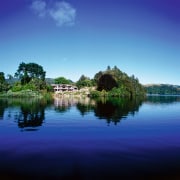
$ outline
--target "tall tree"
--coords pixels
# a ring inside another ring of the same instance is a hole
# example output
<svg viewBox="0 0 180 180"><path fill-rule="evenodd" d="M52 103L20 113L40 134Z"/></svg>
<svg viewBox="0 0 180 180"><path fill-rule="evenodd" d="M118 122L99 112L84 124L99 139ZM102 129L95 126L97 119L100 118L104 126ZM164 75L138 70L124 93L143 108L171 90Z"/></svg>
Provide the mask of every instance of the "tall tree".
<svg viewBox="0 0 180 180"><path fill-rule="evenodd" d="M0 72L0 92L7 91L8 89L8 84L7 84L5 79L4 72Z"/></svg>
<svg viewBox="0 0 180 180"><path fill-rule="evenodd" d="M104 74L102 73L104 72L100 71L94 75L94 80L96 83L100 80L98 79Z"/></svg>
<svg viewBox="0 0 180 180"><path fill-rule="evenodd" d="M0 72L0 83L4 83L5 81L5 79L4 72Z"/></svg>
<svg viewBox="0 0 180 180"><path fill-rule="evenodd" d="M110 72L111 68L108 64L107 69L108 72L109 70Z"/></svg>
<svg viewBox="0 0 180 180"><path fill-rule="evenodd" d="M15 76L19 78L20 79L22 84L26 84L31 81L31 80L35 78L40 79L43 81L45 80L45 76L46 72L43 69L43 67L35 63L27 63L27 64L23 62L19 65L17 72L16 71Z"/></svg>

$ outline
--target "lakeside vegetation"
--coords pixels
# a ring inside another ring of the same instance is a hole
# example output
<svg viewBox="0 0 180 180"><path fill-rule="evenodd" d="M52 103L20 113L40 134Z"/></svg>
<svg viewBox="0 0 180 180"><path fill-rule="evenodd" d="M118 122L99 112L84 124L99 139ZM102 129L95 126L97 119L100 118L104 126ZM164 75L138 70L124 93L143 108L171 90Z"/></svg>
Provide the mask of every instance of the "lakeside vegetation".
<svg viewBox="0 0 180 180"><path fill-rule="evenodd" d="M0 73L0 88L1 96L14 97L29 97L27 96L39 97L52 93L53 89L51 85L52 82L56 84L69 84L77 86L80 91L75 94L85 94L82 89L86 88L90 97L108 96L119 97L133 97L141 95L145 96L145 90L143 86L139 82L137 78L133 75L130 77L115 66L111 69L109 65L105 71L100 71L96 73L93 79L91 79L85 75L81 75L81 76L77 82L73 82L73 81L60 76L53 80L49 78L47 82L45 76L47 75L42 66L35 63L27 63L21 62L14 76L8 74L8 80L6 80L3 72Z"/></svg>
<svg viewBox="0 0 180 180"><path fill-rule="evenodd" d="M146 92L144 88L139 82L138 77L137 79L134 75L130 76L123 72L116 66L115 66L112 68L111 69L109 65L105 71L99 71L99 72L95 74L94 79L97 88L96 90L91 92L90 96L92 97L101 96L120 97L128 97L132 98L138 96L145 96Z"/></svg>
<svg viewBox="0 0 180 180"><path fill-rule="evenodd" d="M153 84L151 85L146 85L145 88L147 92L147 94L151 94L150 95L152 94L163 95L180 95L180 86L176 85L160 84Z"/></svg>
<svg viewBox="0 0 180 180"><path fill-rule="evenodd" d="M92 79L84 75L81 75L78 81L74 82L71 80L64 77L60 76L54 79L50 78L46 78L46 73L41 65L34 63L25 63L23 62L19 64L16 72L12 75L7 75L8 78L6 80L4 72L0 72L0 97L36 97L40 98L45 97L52 98L54 93L51 84L69 84L78 87L79 91L77 92L69 92L59 93L59 95L73 95L87 95L93 98L96 97L124 97L133 98L138 96L145 97L146 93L151 94L161 94L166 95L170 94L179 95L180 93L180 86L164 85L158 85L144 86L140 84L138 79L134 75L130 76L123 72L115 65L112 69L109 65L106 70L97 72Z"/></svg>

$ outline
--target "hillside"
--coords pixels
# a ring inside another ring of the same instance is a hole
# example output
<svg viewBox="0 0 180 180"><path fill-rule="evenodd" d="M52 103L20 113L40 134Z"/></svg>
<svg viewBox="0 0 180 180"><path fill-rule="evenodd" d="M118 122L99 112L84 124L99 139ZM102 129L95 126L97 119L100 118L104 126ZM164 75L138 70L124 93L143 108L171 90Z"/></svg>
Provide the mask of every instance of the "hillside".
<svg viewBox="0 0 180 180"><path fill-rule="evenodd" d="M124 97L126 96L131 97L140 96L144 96L145 94L145 90L143 86L139 83L139 81L134 75L130 76L123 72L118 68L115 66L112 68L108 67L105 71L100 71L94 75L94 80L96 83L98 92L104 92L106 93L102 95L113 96L120 96Z"/></svg>
<svg viewBox="0 0 180 180"><path fill-rule="evenodd" d="M17 82L20 81L18 78L12 78L10 79L5 79L8 84L12 85ZM46 83L49 84L53 84L54 83L54 79L52 78L45 78Z"/></svg>
<svg viewBox="0 0 180 180"><path fill-rule="evenodd" d="M146 85L144 86L147 92L147 94L153 94L168 95L180 95L180 86L178 85L161 84L152 84L150 85Z"/></svg>

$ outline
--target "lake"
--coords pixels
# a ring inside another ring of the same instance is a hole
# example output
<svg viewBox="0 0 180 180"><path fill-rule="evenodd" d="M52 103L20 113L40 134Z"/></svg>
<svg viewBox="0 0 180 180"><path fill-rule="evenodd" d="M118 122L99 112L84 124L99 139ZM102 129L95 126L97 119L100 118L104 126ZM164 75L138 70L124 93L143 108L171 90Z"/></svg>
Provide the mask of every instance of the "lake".
<svg viewBox="0 0 180 180"><path fill-rule="evenodd" d="M94 100L87 98L68 98L54 99L53 101L41 100L31 98L27 99L0 99L0 179L85 179L124 179L180 179L180 96L150 96L143 100L137 99L133 100L121 99L102 99Z"/></svg>

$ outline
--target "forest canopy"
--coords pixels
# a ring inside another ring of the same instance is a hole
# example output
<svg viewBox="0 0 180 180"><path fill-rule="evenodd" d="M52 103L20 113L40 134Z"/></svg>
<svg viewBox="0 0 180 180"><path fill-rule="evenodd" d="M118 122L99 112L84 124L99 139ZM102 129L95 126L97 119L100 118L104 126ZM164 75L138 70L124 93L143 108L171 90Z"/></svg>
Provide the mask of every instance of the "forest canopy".
<svg viewBox="0 0 180 180"><path fill-rule="evenodd" d="M133 97L139 95L145 95L145 91L144 87L140 84L138 79L133 75L130 77L125 73L120 70L117 66L115 66L111 69L109 65L105 71L100 71L94 75L94 81L95 81L97 86L97 90L96 92L93 92L92 96L97 96L95 95L99 93L97 91L101 92L100 91L104 93L104 95L115 96L126 96Z"/></svg>

